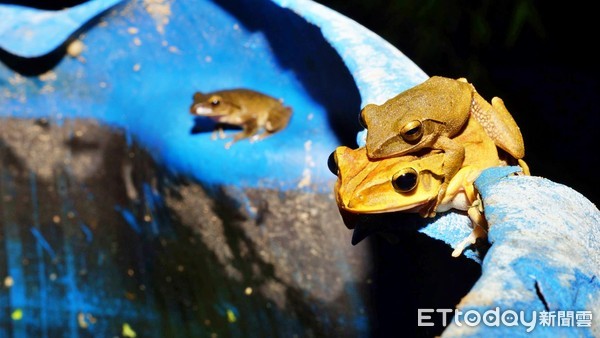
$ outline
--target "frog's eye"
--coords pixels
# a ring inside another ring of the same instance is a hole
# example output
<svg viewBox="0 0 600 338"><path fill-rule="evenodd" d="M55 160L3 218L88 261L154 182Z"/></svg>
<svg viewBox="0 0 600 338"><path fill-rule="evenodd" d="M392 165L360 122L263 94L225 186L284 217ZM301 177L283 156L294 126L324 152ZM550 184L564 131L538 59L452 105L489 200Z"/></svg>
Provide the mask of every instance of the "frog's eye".
<svg viewBox="0 0 600 338"><path fill-rule="evenodd" d="M335 158L335 151L329 155L327 163L329 169L333 174L337 176L339 171L339 166L338 168L337 162Z"/></svg>
<svg viewBox="0 0 600 338"><path fill-rule="evenodd" d="M419 140L423 135L423 130L422 123L417 120L416 120L406 123L402 129L401 128L400 134L403 139L408 142L415 142Z"/></svg>
<svg viewBox="0 0 600 338"><path fill-rule="evenodd" d="M212 96L209 100L209 102L213 107L218 106L221 102L221 101L220 97L216 96Z"/></svg>
<svg viewBox="0 0 600 338"><path fill-rule="evenodd" d="M366 129L367 127L367 125L364 119L364 117L362 113L363 112L361 112L358 117L359 123L361 127Z"/></svg>
<svg viewBox="0 0 600 338"><path fill-rule="evenodd" d="M415 169L408 167L410 168L405 168L393 175L392 180L392 184L395 190L400 193L406 193L411 191L417 187L418 181L418 173Z"/></svg>

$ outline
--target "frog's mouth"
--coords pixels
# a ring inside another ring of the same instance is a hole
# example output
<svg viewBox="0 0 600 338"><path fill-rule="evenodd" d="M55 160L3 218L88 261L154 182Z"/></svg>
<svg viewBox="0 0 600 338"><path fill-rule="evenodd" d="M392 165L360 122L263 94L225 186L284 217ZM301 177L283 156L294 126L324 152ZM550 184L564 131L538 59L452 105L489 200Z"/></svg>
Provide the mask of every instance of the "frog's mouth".
<svg viewBox="0 0 600 338"><path fill-rule="evenodd" d="M349 212L363 214L373 214L397 212L401 211L409 213L416 213L428 203L432 200L416 200L413 202L408 203L400 196L394 196L403 203L396 205L384 205L374 202L371 198L367 199L362 198L362 195L355 195L348 200L343 200L339 203L339 207ZM338 200L342 200L341 196Z"/></svg>
<svg viewBox="0 0 600 338"><path fill-rule="evenodd" d="M208 107L202 104L194 104L190 109L190 113L193 115L197 116L212 117L217 117L222 116L225 114L218 112L210 107Z"/></svg>

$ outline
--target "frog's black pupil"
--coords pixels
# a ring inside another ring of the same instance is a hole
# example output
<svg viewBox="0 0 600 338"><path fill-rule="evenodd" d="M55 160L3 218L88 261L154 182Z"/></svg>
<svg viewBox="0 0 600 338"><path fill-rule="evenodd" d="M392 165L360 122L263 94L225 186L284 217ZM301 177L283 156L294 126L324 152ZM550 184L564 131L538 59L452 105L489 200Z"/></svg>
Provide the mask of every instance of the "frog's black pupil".
<svg viewBox="0 0 600 338"><path fill-rule="evenodd" d="M333 152L329 155L327 163L329 169L333 174L337 176L338 174L339 169L337 163L335 159L335 152Z"/></svg>
<svg viewBox="0 0 600 338"><path fill-rule="evenodd" d="M415 134L419 132L420 128L420 126L413 128L405 132L405 135L409 135L410 136Z"/></svg>
<svg viewBox="0 0 600 338"><path fill-rule="evenodd" d="M415 186L417 182L417 175L414 173L408 172L410 173L405 173L401 175L400 175L394 179L393 184L396 189L402 192L407 192L413 189Z"/></svg>
<svg viewBox="0 0 600 338"><path fill-rule="evenodd" d="M218 100L213 100L212 102L211 100L211 105L212 105L214 106L219 105L220 101Z"/></svg>
<svg viewBox="0 0 600 338"><path fill-rule="evenodd" d="M363 128L367 128L367 126L364 120L364 118L362 114L363 113L359 113L358 119L359 121L360 126Z"/></svg>

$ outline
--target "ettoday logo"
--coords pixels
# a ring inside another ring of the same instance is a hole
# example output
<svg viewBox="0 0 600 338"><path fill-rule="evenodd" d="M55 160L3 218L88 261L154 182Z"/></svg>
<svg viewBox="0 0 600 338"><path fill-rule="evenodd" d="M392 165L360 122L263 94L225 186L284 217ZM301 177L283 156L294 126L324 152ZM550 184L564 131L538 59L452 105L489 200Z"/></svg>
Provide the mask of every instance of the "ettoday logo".
<svg viewBox="0 0 600 338"><path fill-rule="evenodd" d="M453 315L452 321L459 327L464 325L472 327L482 325L495 327L504 326L510 327L519 326L523 326L528 333L534 330L537 325L543 326L562 327L591 327L592 317L592 311L532 311L528 313L524 311L515 311L510 309L502 310L498 307L482 312L473 309L465 311L454 309L418 309L418 326L435 326L431 318L434 313L441 314L442 318L442 325L447 327L450 316Z"/></svg>

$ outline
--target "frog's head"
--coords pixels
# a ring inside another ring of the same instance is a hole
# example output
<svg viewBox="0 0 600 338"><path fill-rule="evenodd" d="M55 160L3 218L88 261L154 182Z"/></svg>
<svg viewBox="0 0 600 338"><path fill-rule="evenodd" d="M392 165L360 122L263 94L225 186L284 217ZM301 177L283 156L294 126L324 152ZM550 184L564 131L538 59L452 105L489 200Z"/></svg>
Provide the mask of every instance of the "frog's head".
<svg viewBox="0 0 600 338"><path fill-rule="evenodd" d="M190 108L190 114L197 116L201 116L215 118L230 115L240 110L240 107L229 100L225 96L218 93L211 93L205 94L198 92L193 95L193 102Z"/></svg>
<svg viewBox="0 0 600 338"><path fill-rule="evenodd" d="M364 107L360 115L361 124L367 129L366 147L369 158L378 159L412 153L421 149L432 147L438 136L442 135L452 137L460 131L468 119L474 90L472 86L463 79L457 80L436 76L420 84L403 92L381 105L370 104Z"/></svg>
<svg viewBox="0 0 600 338"><path fill-rule="evenodd" d="M356 214L373 213L384 213L397 211L416 212L437 197L443 178L442 170L444 153L436 153L422 157L408 156L397 157L373 161L369 160L364 147L353 150L343 146L337 148L332 155L330 162L330 168L338 177L335 188L336 201L340 209Z"/></svg>

